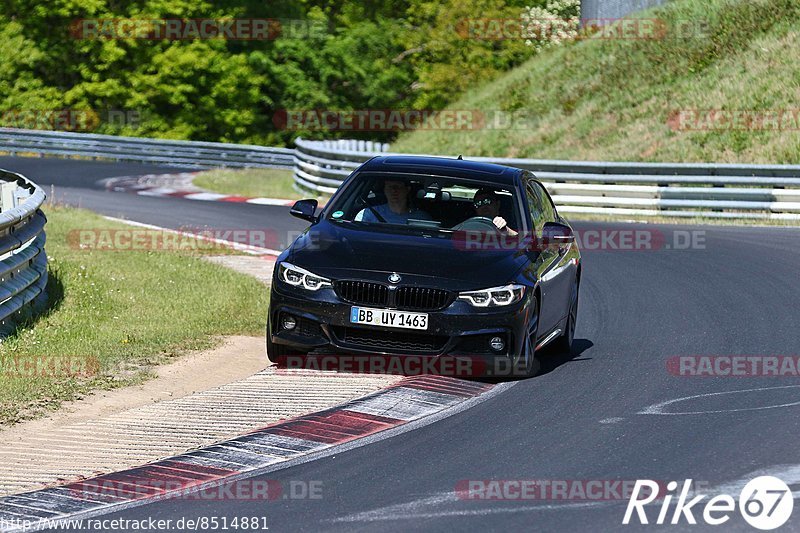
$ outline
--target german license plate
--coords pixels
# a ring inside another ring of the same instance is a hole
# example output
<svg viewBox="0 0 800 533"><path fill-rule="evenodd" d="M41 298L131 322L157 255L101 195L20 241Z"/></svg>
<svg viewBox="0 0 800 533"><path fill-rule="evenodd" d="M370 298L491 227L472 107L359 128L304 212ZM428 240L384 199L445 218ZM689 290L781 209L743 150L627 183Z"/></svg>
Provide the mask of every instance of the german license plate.
<svg viewBox="0 0 800 533"><path fill-rule="evenodd" d="M416 313L392 310L360 307L351 306L350 322L354 324L364 324L394 328L409 329L426 330L428 326L428 313Z"/></svg>

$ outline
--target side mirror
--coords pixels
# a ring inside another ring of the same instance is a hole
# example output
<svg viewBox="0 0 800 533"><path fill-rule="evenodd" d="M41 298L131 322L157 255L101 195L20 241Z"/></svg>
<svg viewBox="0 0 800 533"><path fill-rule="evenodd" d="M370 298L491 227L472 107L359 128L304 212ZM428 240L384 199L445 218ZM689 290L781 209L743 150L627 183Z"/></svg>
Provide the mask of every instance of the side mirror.
<svg viewBox="0 0 800 533"><path fill-rule="evenodd" d="M556 247L559 249L567 245L575 242L575 236L572 228L564 224L553 222L549 222L544 225L542 233L542 241L541 245L545 247L550 246Z"/></svg>
<svg viewBox="0 0 800 533"><path fill-rule="evenodd" d="M319 202L315 199L306 199L295 202L290 211L291 215L304 220L315 223L319 220L315 214Z"/></svg>

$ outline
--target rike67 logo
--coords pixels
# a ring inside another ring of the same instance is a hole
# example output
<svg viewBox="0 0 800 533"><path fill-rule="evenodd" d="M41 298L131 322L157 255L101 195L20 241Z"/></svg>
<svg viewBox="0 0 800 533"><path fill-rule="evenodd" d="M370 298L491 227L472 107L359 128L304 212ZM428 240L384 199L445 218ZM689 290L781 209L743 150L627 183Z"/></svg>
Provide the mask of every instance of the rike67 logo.
<svg viewBox="0 0 800 533"><path fill-rule="evenodd" d="M760 476L748 482L741 491L738 500L738 511L747 523L760 530L772 530L784 525L791 516L794 502L791 490L781 479L771 476ZM726 494L721 494L711 497L703 506L697 505L708 497L704 494L690 495L693 480L686 480L674 506L674 510L670 513L671 503L678 487L677 481L672 481L667 484L668 493L663 499L655 524L662 525L667 523L675 525L684 520L689 524L698 524L694 513L700 513L702 507L702 520L709 525L722 525L729 521L737 506L737 502L733 496ZM635 511L639 524L650 524L644 505L654 502L660 496L657 482L650 480L637 480L630 498L622 523L626 525L630 524Z"/></svg>

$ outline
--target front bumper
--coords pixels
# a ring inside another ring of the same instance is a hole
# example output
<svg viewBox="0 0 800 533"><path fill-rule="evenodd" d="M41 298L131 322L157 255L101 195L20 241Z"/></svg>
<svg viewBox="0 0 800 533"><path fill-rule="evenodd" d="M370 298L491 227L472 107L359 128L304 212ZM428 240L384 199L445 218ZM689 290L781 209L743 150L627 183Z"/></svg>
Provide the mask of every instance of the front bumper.
<svg viewBox="0 0 800 533"><path fill-rule="evenodd" d="M331 287L307 293L301 289L285 288L278 282L272 286L268 330L273 343L289 345L304 352L332 350L345 353L366 354L444 356L465 356L487 358L510 356L521 353L529 309L529 293L517 304L505 307L478 309L466 302L457 300L443 310L427 312L429 318L428 329L424 331L350 324L351 304L340 299ZM296 319L297 325L292 331L283 329L281 319L284 314L290 314ZM505 344L504 350L493 350L489 345L490 338L500 336Z"/></svg>

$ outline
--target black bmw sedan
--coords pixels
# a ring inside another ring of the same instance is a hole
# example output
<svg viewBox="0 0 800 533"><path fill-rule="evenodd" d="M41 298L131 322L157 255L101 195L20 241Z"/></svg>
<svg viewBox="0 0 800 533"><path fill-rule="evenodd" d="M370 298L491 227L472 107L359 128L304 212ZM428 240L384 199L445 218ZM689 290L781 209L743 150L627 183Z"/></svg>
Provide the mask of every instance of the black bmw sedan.
<svg viewBox="0 0 800 533"><path fill-rule="evenodd" d="M536 351L551 343L559 351L571 351L577 316L582 261L571 226L561 217L546 190L530 171L457 159L407 156L378 156L354 170L319 214L316 200L301 200L292 207L291 214L312 223L279 257L275 267L266 332L267 355L275 363L291 355L319 353L458 358L484 362L488 375L531 376L539 369Z"/></svg>

